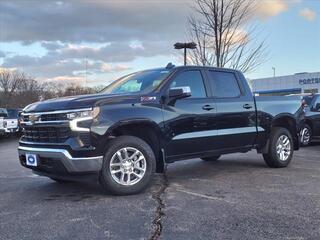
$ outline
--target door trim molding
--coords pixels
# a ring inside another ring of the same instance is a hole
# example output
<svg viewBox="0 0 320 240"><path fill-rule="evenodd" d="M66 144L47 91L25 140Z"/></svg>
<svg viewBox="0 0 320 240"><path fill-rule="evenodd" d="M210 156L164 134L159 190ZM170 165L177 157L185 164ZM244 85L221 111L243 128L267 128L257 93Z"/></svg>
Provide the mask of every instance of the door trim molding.
<svg viewBox="0 0 320 240"><path fill-rule="evenodd" d="M244 127L240 128L233 128L223 129L213 130L201 131L191 132L187 133L179 134L173 137L172 140L179 140L193 138L209 137L216 136L230 135L239 134L252 133L257 132L257 128L255 127ZM264 130L263 128L259 127L258 128L258 132L263 132Z"/></svg>

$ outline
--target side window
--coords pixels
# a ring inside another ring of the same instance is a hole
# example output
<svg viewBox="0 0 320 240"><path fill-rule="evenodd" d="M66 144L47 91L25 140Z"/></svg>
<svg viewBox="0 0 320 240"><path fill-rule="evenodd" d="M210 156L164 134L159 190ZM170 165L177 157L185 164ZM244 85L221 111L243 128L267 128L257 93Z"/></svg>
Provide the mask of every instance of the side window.
<svg viewBox="0 0 320 240"><path fill-rule="evenodd" d="M198 70L195 70L191 71L186 71L181 73L173 79L173 81L170 86L170 88L177 87L189 86L191 90L191 97L189 98L203 98L207 97L201 72Z"/></svg>
<svg viewBox="0 0 320 240"><path fill-rule="evenodd" d="M210 85L215 97L228 98L238 97L242 94L241 93L238 82L235 75L234 74L230 72L214 71L209 71Z"/></svg>

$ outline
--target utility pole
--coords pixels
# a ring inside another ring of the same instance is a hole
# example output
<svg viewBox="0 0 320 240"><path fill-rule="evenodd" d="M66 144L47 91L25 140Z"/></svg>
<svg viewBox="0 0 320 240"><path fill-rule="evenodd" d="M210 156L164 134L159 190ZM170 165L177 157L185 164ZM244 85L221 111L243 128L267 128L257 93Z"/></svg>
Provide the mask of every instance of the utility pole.
<svg viewBox="0 0 320 240"><path fill-rule="evenodd" d="M195 49L197 46L197 44L193 42L186 43L182 43L178 42L174 44L174 48L177 49L184 49L184 64L186 67L187 63L187 49Z"/></svg>

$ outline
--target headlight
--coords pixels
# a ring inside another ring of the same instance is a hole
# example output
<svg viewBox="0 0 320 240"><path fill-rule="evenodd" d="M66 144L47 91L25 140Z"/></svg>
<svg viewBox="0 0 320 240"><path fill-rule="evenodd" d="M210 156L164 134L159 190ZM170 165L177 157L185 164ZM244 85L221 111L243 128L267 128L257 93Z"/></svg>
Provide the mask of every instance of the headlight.
<svg viewBox="0 0 320 240"><path fill-rule="evenodd" d="M92 118L96 118L100 112L100 108L98 107L94 107L93 110L91 110L76 112L68 113L67 116L68 119L71 120L82 118L86 118L87 119L91 117Z"/></svg>
<svg viewBox="0 0 320 240"><path fill-rule="evenodd" d="M84 118L91 117L92 113L92 111L84 111L82 112L78 112L68 113L67 116L68 119L71 120L79 118Z"/></svg>
<svg viewBox="0 0 320 240"><path fill-rule="evenodd" d="M90 130L90 128L83 127L79 127L78 124L80 122L92 120L96 118L99 114L100 112L100 108L98 107L94 107L93 110L89 110L77 112L69 113L67 114L67 118L71 120L69 123L70 127L72 131L89 132Z"/></svg>

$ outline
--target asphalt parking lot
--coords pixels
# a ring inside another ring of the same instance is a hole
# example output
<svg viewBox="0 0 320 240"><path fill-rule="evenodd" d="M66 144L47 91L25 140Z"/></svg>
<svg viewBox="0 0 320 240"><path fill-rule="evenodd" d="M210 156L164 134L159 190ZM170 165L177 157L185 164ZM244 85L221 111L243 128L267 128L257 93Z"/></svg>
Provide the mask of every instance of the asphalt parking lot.
<svg viewBox="0 0 320 240"><path fill-rule="evenodd" d="M2 140L0 142L0 239L143 239L148 239L160 237L160 239L320 239L320 141L295 153L293 161L289 167L284 169L271 169L266 167L261 156L253 151L247 154L235 154L223 156L218 162L204 162L198 159L183 161L169 165L166 175L159 174L155 176L151 187L144 193L132 196L118 197L107 195L94 183L80 183L58 184L46 178L33 175L30 171L21 167L17 161L17 139Z"/></svg>

